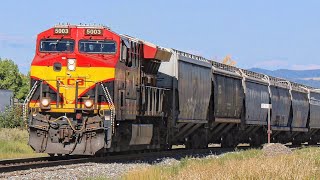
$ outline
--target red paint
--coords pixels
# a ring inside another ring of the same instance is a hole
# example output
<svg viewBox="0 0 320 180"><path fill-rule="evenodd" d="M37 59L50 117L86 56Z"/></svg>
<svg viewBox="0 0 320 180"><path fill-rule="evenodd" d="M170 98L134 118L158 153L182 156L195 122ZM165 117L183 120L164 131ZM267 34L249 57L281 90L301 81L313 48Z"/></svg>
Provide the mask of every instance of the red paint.
<svg viewBox="0 0 320 180"><path fill-rule="evenodd" d="M155 54L156 56L157 49L156 47L152 47L148 45L144 44L143 46L144 58L147 59L155 59Z"/></svg>
<svg viewBox="0 0 320 180"><path fill-rule="evenodd" d="M81 118L82 120L82 113L77 113L76 115L76 119L80 120Z"/></svg>
<svg viewBox="0 0 320 180"><path fill-rule="evenodd" d="M31 65L38 66L53 66L54 63L57 62L61 63L62 66L67 66L67 59L72 58L76 59L76 66L79 67L115 67L115 66L119 59L120 51L120 36L117 34L107 29L102 29L102 36L89 36L85 34L86 28L79 28L76 26L68 26L70 33L65 35L61 34L54 34L54 28L49 29L39 34L37 37L36 53ZM78 49L78 41L83 39L98 40L103 40L108 39L116 42L117 46L117 50L115 54L88 54L80 53ZM40 41L43 39L62 39L60 38L67 39L71 39L75 40L74 52L47 53L39 52L40 46Z"/></svg>

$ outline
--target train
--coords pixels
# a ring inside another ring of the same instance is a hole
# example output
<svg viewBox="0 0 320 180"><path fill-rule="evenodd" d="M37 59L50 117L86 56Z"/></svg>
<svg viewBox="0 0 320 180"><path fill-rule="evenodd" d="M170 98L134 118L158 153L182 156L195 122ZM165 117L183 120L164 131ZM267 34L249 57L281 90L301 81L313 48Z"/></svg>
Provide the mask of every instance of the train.
<svg viewBox="0 0 320 180"><path fill-rule="evenodd" d="M314 88L279 78L212 61L203 57L174 49L164 47L127 35L116 33L108 27L100 25L81 25L59 24L38 34L36 42L36 51L30 69L31 87L23 106L23 118L27 124L29 135L29 145L37 152L52 155L94 155L106 153L151 150L169 150L175 145L185 145L185 148L192 149L208 148L208 144L221 144L221 147L234 148L240 143L248 143L252 146L259 146L266 142L268 121L268 109L261 109L261 104L271 104L270 126L272 131L271 142L299 144L303 143L316 144L320 141L320 91Z"/></svg>

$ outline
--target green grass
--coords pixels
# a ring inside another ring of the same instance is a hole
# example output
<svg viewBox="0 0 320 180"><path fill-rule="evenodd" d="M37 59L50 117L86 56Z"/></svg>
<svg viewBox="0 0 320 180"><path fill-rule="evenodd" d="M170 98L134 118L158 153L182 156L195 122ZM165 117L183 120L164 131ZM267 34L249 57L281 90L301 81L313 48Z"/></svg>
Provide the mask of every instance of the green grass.
<svg viewBox="0 0 320 180"><path fill-rule="evenodd" d="M29 157L35 157L46 156L46 154L43 154L35 153L32 149L27 143L28 143L28 133L26 130L18 129L7 129L3 128L1 129L0 130L0 159L24 158Z"/></svg>

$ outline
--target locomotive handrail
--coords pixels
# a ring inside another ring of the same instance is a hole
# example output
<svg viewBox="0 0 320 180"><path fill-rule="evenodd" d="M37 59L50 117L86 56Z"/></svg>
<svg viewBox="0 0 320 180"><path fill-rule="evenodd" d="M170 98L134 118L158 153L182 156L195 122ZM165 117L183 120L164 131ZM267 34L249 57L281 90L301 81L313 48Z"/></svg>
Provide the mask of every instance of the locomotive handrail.
<svg viewBox="0 0 320 180"><path fill-rule="evenodd" d="M37 88L38 84L38 81L36 81L29 92L28 96L27 94L25 101L24 99L23 108L23 120L26 126L28 125L27 121L27 117L28 105L34 93Z"/></svg>
<svg viewBox="0 0 320 180"><path fill-rule="evenodd" d="M115 110L113 102L110 94L108 88L103 85L103 83L100 83L100 84L102 88L102 90L103 90L108 102L110 110L111 110L110 115L111 124L112 128L112 133L114 133L115 129L115 124L114 120Z"/></svg>

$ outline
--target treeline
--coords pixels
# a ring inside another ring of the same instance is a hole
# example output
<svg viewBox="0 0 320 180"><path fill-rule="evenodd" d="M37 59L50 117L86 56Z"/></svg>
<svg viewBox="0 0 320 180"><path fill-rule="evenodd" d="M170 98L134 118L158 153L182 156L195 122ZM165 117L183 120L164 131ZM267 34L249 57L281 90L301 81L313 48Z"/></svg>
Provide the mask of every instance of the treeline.
<svg viewBox="0 0 320 180"><path fill-rule="evenodd" d="M14 92L14 96L15 98L20 100L24 100L27 95L29 91L30 85L30 79L29 74L25 75L19 71L17 64L15 64L12 60L8 59L1 59L0 57L0 89L4 89L11 90Z"/></svg>
<svg viewBox="0 0 320 180"><path fill-rule="evenodd" d="M4 89L13 91L14 95L14 98L19 100L19 102L23 102L23 101L26 97L29 91L30 87L30 78L29 74L26 75L20 72L17 65L12 60L8 59L1 59L0 57L0 89ZM24 127L24 123L22 117L22 105L18 103L10 107L7 107L5 111L1 112L0 113L0 128L14 128L18 127L22 128Z"/></svg>

